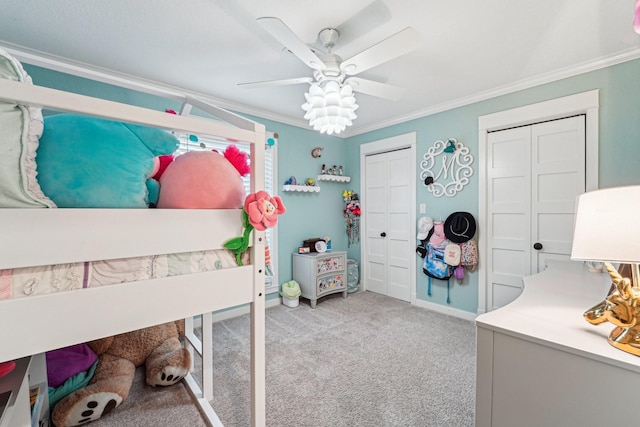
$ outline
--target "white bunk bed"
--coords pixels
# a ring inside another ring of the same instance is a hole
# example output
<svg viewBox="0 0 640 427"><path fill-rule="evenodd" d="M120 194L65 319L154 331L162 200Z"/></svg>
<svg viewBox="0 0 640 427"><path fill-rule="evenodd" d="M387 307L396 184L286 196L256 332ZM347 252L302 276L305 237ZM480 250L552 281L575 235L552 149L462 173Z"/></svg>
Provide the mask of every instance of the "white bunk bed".
<svg viewBox="0 0 640 427"><path fill-rule="evenodd" d="M250 303L251 333L251 416L253 426L265 426L265 351L264 232L253 231L250 246L250 265L220 270L0 301L0 362L22 358L59 348L178 319L186 319L188 340L202 352L203 390L190 375L184 380L205 417L212 426L223 425L209 402L212 398L211 311ZM113 259L217 249L228 239L242 235L241 210L85 209L32 209L0 208L0 269ZM7 80L0 80L0 100L65 112L71 112L160 128L245 141L251 144L251 192L264 188L264 126L194 99L185 99L187 103L214 114L228 123L192 116L180 116ZM193 317L202 315L202 343L192 334Z"/></svg>

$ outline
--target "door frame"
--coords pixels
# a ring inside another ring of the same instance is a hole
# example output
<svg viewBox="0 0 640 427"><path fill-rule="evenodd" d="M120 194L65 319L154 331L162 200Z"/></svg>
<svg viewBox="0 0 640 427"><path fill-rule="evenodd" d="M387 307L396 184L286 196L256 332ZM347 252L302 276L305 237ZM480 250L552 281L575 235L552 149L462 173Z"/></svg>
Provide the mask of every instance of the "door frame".
<svg viewBox="0 0 640 427"><path fill-rule="evenodd" d="M599 89L589 91L541 102L485 115L478 117L478 166L479 180L478 247L481 260L488 250L488 240L481 231L487 229L487 170L486 163L488 159L486 150L489 131L496 131L518 126L522 126L544 121L562 118L578 114L586 114L585 136L586 140L586 180L585 187L587 192L598 189L599 105ZM478 306L477 313L481 314L487 312L487 270L480 261L478 268Z"/></svg>
<svg viewBox="0 0 640 427"><path fill-rule="evenodd" d="M413 173L415 174L416 157L417 149L417 141L416 132L411 132L360 145L360 176L361 188L360 201L364 210L366 203L366 185L365 187L366 156L402 149L409 149L410 164L414 166ZM411 233L416 236L416 179L415 175L410 181L410 192L415 196L410 199L409 214L409 220L412 228ZM410 300L411 304L415 306L416 300L416 262L415 257L410 257L409 270L411 287ZM361 238L360 258L361 260L361 279L367 277L364 271L366 267L366 238ZM366 229L366 215L363 214L361 218L361 235ZM366 281L362 279L361 284L363 290L367 289ZM408 248L410 254L414 251L414 246Z"/></svg>

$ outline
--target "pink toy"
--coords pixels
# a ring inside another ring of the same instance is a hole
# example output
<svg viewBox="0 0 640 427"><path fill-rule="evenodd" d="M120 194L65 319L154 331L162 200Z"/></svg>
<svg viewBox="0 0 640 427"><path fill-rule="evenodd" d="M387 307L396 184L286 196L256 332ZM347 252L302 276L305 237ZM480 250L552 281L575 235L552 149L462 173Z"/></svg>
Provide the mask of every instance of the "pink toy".
<svg viewBox="0 0 640 427"><path fill-rule="evenodd" d="M159 156L154 159L155 166L153 171L151 177L157 181L159 181L162 175L166 169L173 161L175 157L172 153L169 155Z"/></svg>
<svg viewBox="0 0 640 427"><path fill-rule="evenodd" d="M267 228L274 227L277 223L277 216L286 212L286 208L278 196L270 196L266 191L260 191L248 195L244 203L243 218L243 236L230 239L224 244L224 248L234 251L238 265L242 266L243 264L241 257L242 253L249 247L249 236L254 229L262 231Z"/></svg>
<svg viewBox="0 0 640 427"><path fill-rule="evenodd" d="M0 377L4 376L10 372L14 369L16 365L15 361L6 361L8 362L4 362L0 363Z"/></svg>
<svg viewBox="0 0 640 427"><path fill-rule="evenodd" d="M266 230L266 228L274 227L277 223L277 215L285 213L286 209L280 197L278 196L270 196L266 191L260 191L258 192L247 196L244 205L244 209L248 215L249 223L256 229L262 231Z"/></svg>
<svg viewBox="0 0 640 427"><path fill-rule="evenodd" d="M243 153L234 145L229 145L223 155L214 151L193 151L178 156L168 164L159 179L160 185L160 193L157 208L204 209L221 209L242 208L245 197L245 193L242 177L250 172L250 168L247 162L247 155Z"/></svg>

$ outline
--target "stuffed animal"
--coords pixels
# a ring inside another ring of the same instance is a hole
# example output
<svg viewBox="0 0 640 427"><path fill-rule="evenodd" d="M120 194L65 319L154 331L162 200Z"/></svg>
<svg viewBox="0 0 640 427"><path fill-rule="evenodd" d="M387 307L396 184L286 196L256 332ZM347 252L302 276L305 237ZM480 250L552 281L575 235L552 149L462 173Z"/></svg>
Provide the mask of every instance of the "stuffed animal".
<svg viewBox="0 0 640 427"><path fill-rule="evenodd" d="M43 134L40 138L36 157L38 180L44 194L53 200L58 207L73 208L144 208L155 204L159 190L157 181L151 179L159 167L158 156L171 154L177 149L178 141L171 133L159 129L73 114L59 114L45 118Z"/></svg>
<svg viewBox="0 0 640 427"><path fill-rule="evenodd" d="M77 390L60 400L53 409L52 420L56 427L76 426L95 420L117 408L128 396L134 377L136 368L145 364L146 374L146 383L151 386L167 386L175 384L187 374L191 366L191 358L189 352L180 344L179 337L184 334L184 322L172 322L150 327L93 341L87 344L100 357L93 377L86 387Z"/></svg>
<svg viewBox="0 0 640 427"><path fill-rule="evenodd" d="M222 154L215 151L192 151L175 157L173 161L169 163L159 177L160 187L160 193L157 208L206 209L230 209L242 207L245 197L245 190L241 177L248 174L250 170L247 160L247 155L239 150L235 145L229 145Z"/></svg>
<svg viewBox="0 0 640 427"><path fill-rule="evenodd" d="M168 132L153 128L71 114L60 114L45 118L44 131L40 139L37 155L38 180L43 191L58 207L73 208L142 208L147 207L197 209L229 209L242 207L246 192L241 178L250 172L247 155L233 145L229 145L222 154L215 151L194 151L173 157L179 142Z"/></svg>

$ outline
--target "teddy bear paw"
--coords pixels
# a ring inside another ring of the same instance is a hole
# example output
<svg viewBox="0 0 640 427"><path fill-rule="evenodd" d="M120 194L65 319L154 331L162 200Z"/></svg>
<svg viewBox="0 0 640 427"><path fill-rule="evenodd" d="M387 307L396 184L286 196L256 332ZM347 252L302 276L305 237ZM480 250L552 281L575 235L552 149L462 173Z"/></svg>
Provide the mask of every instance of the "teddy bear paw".
<svg viewBox="0 0 640 427"><path fill-rule="evenodd" d="M151 386L169 386L174 384L178 382L186 376L188 372L188 369L178 366L166 366L154 376L151 382Z"/></svg>
<svg viewBox="0 0 640 427"><path fill-rule="evenodd" d="M121 404L124 399L116 393L104 392L100 392L89 395L76 403L68 415L64 426L78 426L98 419L110 412Z"/></svg>

